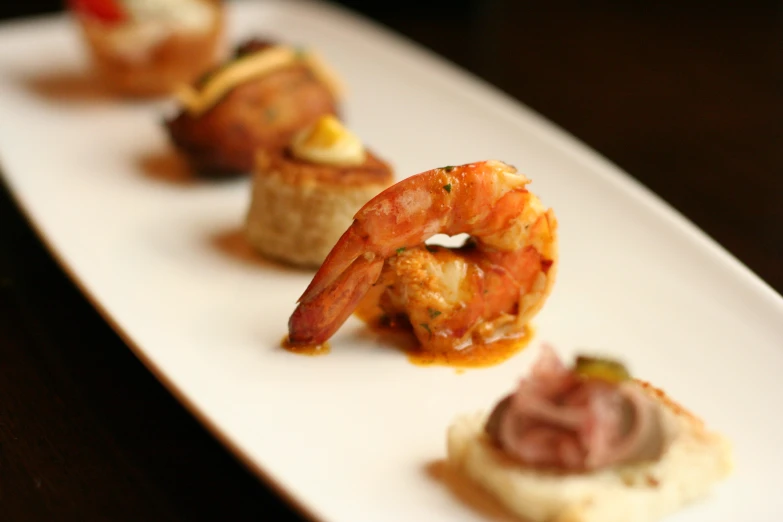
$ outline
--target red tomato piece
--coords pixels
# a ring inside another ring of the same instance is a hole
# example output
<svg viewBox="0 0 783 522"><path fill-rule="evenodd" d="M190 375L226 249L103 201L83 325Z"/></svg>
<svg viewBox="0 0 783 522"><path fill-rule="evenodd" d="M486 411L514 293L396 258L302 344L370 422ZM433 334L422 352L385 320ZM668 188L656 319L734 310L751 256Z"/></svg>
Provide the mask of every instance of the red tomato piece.
<svg viewBox="0 0 783 522"><path fill-rule="evenodd" d="M96 18L105 22L118 22L122 21L126 18L126 14L120 5L114 0L68 0L69 6L76 11Z"/></svg>

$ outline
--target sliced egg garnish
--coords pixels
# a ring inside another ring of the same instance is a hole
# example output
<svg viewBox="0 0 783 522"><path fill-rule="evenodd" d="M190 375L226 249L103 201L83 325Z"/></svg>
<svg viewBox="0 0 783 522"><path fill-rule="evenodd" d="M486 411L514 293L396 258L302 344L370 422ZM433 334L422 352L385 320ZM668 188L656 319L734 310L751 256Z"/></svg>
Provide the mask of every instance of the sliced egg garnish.
<svg viewBox="0 0 783 522"><path fill-rule="evenodd" d="M298 62L304 63L336 96L341 96L343 89L336 76L324 63L316 53L303 51L287 46L280 45L267 48L236 59L226 64L211 75L203 86L197 89L192 86L183 86L179 88L176 94L180 102L193 116L197 116L207 110L215 104L227 93L239 85L248 81L265 75Z"/></svg>
<svg viewBox="0 0 783 522"><path fill-rule="evenodd" d="M338 119L331 115L324 115L314 125L296 134L292 140L290 147L291 153L298 159L315 163L337 166L355 166L364 163L366 156L366 151L360 139L344 127Z"/></svg>
<svg viewBox="0 0 783 522"><path fill-rule="evenodd" d="M292 64L296 58L296 53L294 49L281 46L266 49L234 60L224 66L213 74L202 88L197 90L190 86L183 86L177 93L179 99L191 114L197 115L205 111L213 105L229 91L235 87L253 78L265 75L275 70Z"/></svg>

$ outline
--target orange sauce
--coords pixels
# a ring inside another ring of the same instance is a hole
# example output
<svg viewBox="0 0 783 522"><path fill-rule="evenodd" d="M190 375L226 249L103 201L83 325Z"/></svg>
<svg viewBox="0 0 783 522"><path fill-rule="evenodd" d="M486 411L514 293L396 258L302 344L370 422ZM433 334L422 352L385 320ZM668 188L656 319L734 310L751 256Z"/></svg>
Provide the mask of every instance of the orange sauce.
<svg viewBox="0 0 783 522"><path fill-rule="evenodd" d="M407 351L409 361L414 364L422 366L437 365L454 367L462 369L467 368L476 368L493 366L503 362L522 350L532 337L532 330L527 324L518 336L511 338L506 338L483 344L474 344L464 349L447 352L430 352L420 349Z"/></svg>
<svg viewBox="0 0 783 522"><path fill-rule="evenodd" d="M382 284L377 284L372 286L362 299L361 299L353 313L357 317L372 327L380 327L382 323L381 318L384 314L379 305L380 298L385 288Z"/></svg>
<svg viewBox="0 0 783 522"><path fill-rule="evenodd" d="M288 336L285 336L281 343L282 348L286 350L301 355L314 356L327 355L330 351L330 347L328 343L317 344L313 345L294 345L290 343Z"/></svg>
<svg viewBox="0 0 783 522"><path fill-rule="evenodd" d="M520 332L512 337L504 338L483 344L474 344L464 349L445 352L432 352L422 349L407 326L389 323L379 305L378 301L384 289L383 285L376 285L365 296L354 311L354 315L365 323L375 332L391 340L395 347L406 353L410 362L419 366L430 366L434 365L455 367L460 374L466 368L476 368L493 366L502 363L525 348L533 336L533 328L526 324Z"/></svg>

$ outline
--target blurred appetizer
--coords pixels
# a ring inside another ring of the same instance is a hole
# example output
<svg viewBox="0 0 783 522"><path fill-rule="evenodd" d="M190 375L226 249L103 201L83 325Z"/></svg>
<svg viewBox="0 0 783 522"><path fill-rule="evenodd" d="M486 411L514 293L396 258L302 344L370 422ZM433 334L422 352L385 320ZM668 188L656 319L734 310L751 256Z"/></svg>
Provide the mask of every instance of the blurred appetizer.
<svg viewBox="0 0 783 522"><path fill-rule="evenodd" d="M382 286L379 304L384 313L399 324L411 328L422 350L437 352L455 351L501 338L518 335L543 305L553 286L557 263L556 219L527 188L530 181L513 167L499 161L484 161L463 165L438 168L401 180L365 204L327 257L301 298L289 321L289 343L294 346L323 344L338 330L373 285ZM451 235L470 234L464 247L454 249L429 245L424 242L437 233Z"/></svg>
<svg viewBox="0 0 783 522"><path fill-rule="evenodd" d="M120 95L132 97L150 97L170 94L179 85L192 82L215 64L219 58L224 28L223 4L218 0L68 0L69 7L81 26L100 78L111 89Z"/></svg>
<svg viewBox="0 0 783 522"><path fill-rule="evenodd" d="M521 381L516 390L501 400L490 414L466 415L457 419L448 429L448 462L458 471L495 497L513 513L532 522L653 522L708 494L712 487L731 473L733 466L732 447L721 435L707 430L702 422L651 385L630 377L627 370L618 362L579 356L572 367L567 367L550 347L545 345L529 376Z"/></svg>
<svg viewBox="0 0 783 522"><path fill-rule="evenodd" d="M298 132L285 149L262 150L258 152L250 205L246 221L246 234L249 244L263 255L295 265L318 268L342 234L351 224L354 214L368 201L393 183L394 177L391 167L367 149L357 137L346 129L334 116L326 115L317 120L315 124Z"/></svg>
<svg viewBox="0 0 783 522"><path fill-rule="evenodd" d="M238 46L234 57L226 63L209 72L193 85L181 87L177 94L182 107L178 115L165 123L173 144L189 159L196 172L213 176L232 176L252 172L257 149L271 150L286 147L295 133L312 124L321 116L327 114L336 115L342 88L333 74L315 52L253 39Z"/></svg>

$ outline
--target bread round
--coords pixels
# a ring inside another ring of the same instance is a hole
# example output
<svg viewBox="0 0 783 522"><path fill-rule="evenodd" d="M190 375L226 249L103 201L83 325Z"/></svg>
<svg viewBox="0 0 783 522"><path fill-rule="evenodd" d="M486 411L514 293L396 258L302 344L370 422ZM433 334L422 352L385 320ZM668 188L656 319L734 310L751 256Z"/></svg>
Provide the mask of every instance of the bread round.
<svg viewBox="0 0 783 522"><path fill-rule="evenodd" d="M301 267L312 268L319 267L336 242L352 223L354 215L367 202L395 181L391 166L368 151L363 165L340 167L315 164L295 159L286 149L274 152L260 150L257 154L250 204L246 219L246 239L255 250L268 257Z"/></svg>
<svg viewBox="0 0 783 522"><path fill-rule="evenodd" d="M491 444L484 432L485 414L463 415L451 425L448 432L448 461L457 470L494 497L515 515L531 522L654 522L705 496L716 483L729 475L733 467L732 453L730 443L719 434L707 431L702 422L647 383L638 383L663 406L665 426L671 437L671 443L660 460L649 463L617 466L581 474L560 474L525 468L513 462Z"/></svg>

